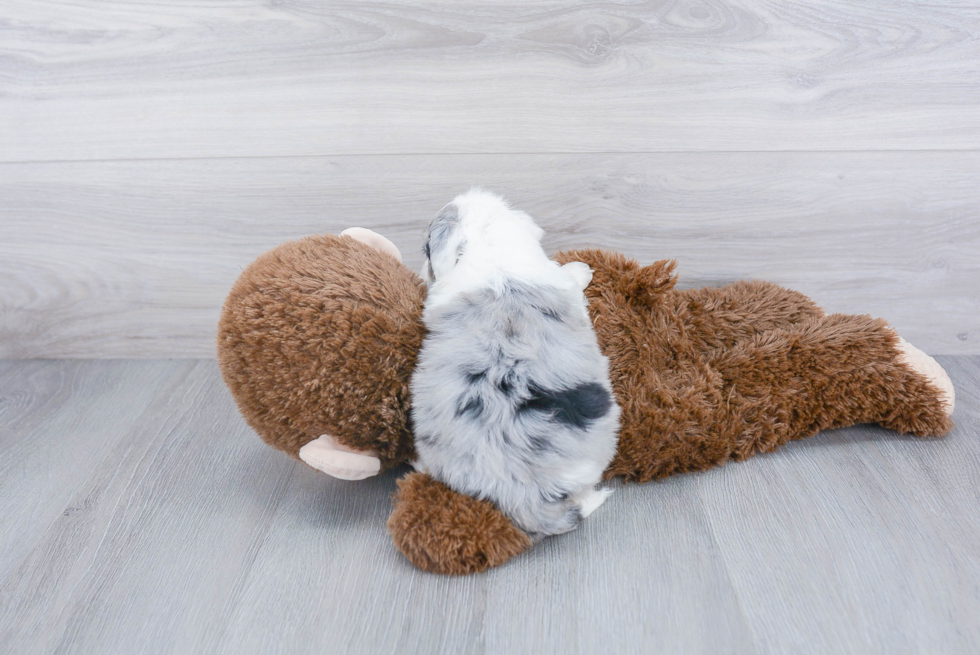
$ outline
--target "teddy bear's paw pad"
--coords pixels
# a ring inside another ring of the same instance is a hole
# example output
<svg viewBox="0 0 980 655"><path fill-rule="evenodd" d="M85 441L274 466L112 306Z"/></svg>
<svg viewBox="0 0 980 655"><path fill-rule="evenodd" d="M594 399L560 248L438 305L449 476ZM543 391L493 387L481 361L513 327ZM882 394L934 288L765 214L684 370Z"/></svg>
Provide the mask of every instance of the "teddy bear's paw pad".
<svg viewBox="0 0 980 655"><path fill-rule="evenodd" d="M900 337L899 338L898 348L900 352L899 361L927 379L931 385L937 389L940 398L948 417L953 413L955 402L955 391L951 380L946 372L936 360Z"/></svg>
<svg viewBox="0 0 980 655"><path fill-rule="evenodd" d="M374 476L380 472L381 464L379 458L368 453L357 452L340 444L329 435L324 434L300 448L299 453L300 459L310 466L334 477L345 480L359 480Z"/></svg>
<svg viewBox="0 0 980 655"><path fill-rule="evenodd" d="M361 242L389 255L393 256L397 261L402 262L402 256L399 250L390 240L374 231L365 228L357 227L352 227L341 232L340 236L347 236Z"/></svg>

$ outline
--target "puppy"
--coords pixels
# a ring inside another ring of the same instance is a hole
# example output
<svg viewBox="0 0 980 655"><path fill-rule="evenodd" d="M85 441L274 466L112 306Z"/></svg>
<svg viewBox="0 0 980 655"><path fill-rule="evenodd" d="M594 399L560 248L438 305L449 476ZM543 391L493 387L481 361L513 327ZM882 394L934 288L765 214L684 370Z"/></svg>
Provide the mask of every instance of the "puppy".
<svg viewBox="0 0 980 655"><path fill-rule="evenodd" d="M424 248L426 259L422 274L429 287L422 317L427 331L411 381L413 427L418 458L416 466L461 493L491 501L535 540L572 530L604 501L611 491L595 489L616 450L620 410L612 395L607 358L601 354L588 312L583 290L591 280L592 270L580 262L560 266L547 258L539 243L543 232L527 214L511 209L501 198L482 190L470 190L445 207L430 224Z"/></svg>

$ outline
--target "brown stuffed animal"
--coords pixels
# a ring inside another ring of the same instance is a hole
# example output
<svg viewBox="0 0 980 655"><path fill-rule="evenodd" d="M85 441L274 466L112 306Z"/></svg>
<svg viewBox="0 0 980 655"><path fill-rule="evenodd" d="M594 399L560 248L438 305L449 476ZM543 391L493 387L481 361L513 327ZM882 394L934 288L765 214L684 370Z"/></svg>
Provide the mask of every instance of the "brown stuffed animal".
<svg viewBox="0 0 980 655"><path fill-rule="evenodd" d="M676 473L704 470L732 459L740 460L826 429L868 422L920 436L940 436L950 431L954 396L950 378L934 360L905 342L881 320L866 316L826 315L804 295L764 282L741 282L717 289L675 290L674 262L661 261L644 267L621 254L594 249L558 253L557 262L583 261L595 271L586 295L600 346L609 359L613 388L622 410L618 452L605 474L640 483ZM219 327L218 352L222 373L249 425L269 444L337 478L360 479L415 458L409 415L409 381L424 332L420 316L426 289L419 278L402 264L396 246L369 230L354 228L340 236L322 235L284 244L260 257L242 273L225 302ZM496 566L531 546L531 540L490 503L460 495L424 474L411 472L400 483L388 525L398 549L421 569L462 575Z"/></svg>

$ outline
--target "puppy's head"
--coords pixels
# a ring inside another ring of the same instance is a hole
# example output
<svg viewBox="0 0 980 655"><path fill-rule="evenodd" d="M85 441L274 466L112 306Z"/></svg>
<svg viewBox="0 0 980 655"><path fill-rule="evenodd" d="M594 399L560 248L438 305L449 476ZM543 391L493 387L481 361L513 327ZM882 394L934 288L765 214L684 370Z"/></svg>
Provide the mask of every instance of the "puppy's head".
<svg viewBox="0 0 980 655"><path fill-rule="evenodd" d="M540 250L539 242L544 233L526 213L510 208L504 200L495 194L479 189L472 189L456 198L441 210L428 227L423 249L425 257L422 276L429 286L449 274L465 259L477 265L504 261L512 257L519 257L523 251L530 248Z"/></svg>

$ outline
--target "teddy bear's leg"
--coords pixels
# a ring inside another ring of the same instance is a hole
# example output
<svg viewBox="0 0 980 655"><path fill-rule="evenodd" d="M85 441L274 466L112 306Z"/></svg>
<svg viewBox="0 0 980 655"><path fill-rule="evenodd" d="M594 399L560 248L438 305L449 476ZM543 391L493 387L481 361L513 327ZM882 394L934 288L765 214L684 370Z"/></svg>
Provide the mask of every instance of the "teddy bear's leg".
<svg viewBox="0 0 980 655"><path fill-rule="evenodd" d="M459 494L424 473L413 472L398 482L398 490L394 497L394 509L387 524L396 546L415 566L427 571L446 574L466 574L480 572L503 563L531 547L533 540L490 503Z"/></svg>
<svg viewBox="0 0 980 655"><path fill-rule="evenodd" d="M952 414L955 404L955 390L951 380L946 372L937 361L899 336L898 339L899 361L930 381L936 387L940 390L940 396L946 410L947 416Z"/></svg>
<svg viewBox="0 0 980 655"><path fill-rule="evenodd" d="M719 288L706 288L682 290L675 293L675 313L684 319L686 336L696 340L695 347L700 350L732 347L739 342L775 329L786 329L806 321L825 316L824 312L811 300L801 293L765 281L741 281Z"/></svg>
<svg viewBox="0 0 980 655"><path fill-rule="evenodd" d="M809 320L787 330L775 330L718 353L711 363L722 377L724 402L718 428L733 440L733 457L740 459L775 448L791 439L806 437L827 429L871 421L898 431L923 436L941 436L951 429L952 394L945 391L948 378L932 360L915 359L895 332L879 319L838 314Z"/></svg>

